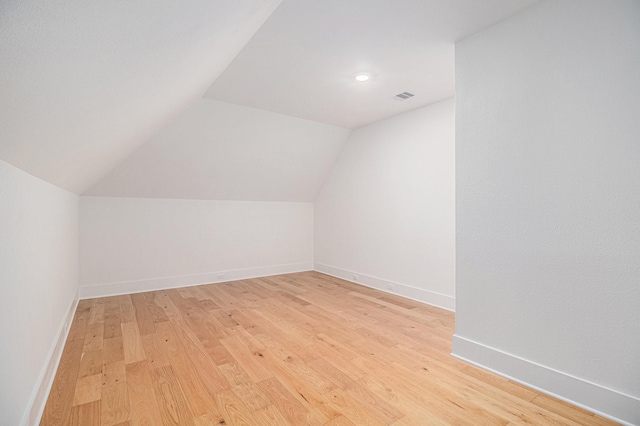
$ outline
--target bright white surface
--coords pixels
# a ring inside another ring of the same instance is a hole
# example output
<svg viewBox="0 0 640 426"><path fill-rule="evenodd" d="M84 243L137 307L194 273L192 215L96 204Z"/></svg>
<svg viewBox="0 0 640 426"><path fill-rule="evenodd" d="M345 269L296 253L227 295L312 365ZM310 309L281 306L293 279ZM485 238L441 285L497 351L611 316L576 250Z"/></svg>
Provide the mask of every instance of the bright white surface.
<svg viewBox="0 0 640 426"><path fill-rule="evenodd" d="M456 45L457 295L456 335L529 361L638 398L640 387L640 208L640 1L557 0L543 3Z"/></svg>
<svg viewBox="0 0 640 426"><path fill-rule="evenodd" d="M58 332L76 295L78 283L78 196L42 181L0 160L0 280L2 291L0 302L0 373L2 380L0 387L0 425L19 425L30 409L29 405L39 388L43 371L47 366L48 358L56 342Z"/></svg>
<svg viewBox="0 0 640 426"><path fill-rule="evenodd" d="M315 263L354 272L447 296L454 296L455 277L454 180L454 101L450 99L355 130L346 145L315 203Z"/></svg>
<svg viewBox="0 0 640 426"><path fill-rule="evenodd" d="M163 277L89 285L80 287L78 295L80 299L90 299L98 297L102 297L178 288L241 280L307 271L313 270L313 262L309 260L303 262L273 265L261 267L226 270L219 270L208 272L177 276Z"/></svg>
<svg viewBox="0 0 640 426"><path fill-rule="evenodd" d="M0 158L36 176L77 193L83 192L133 151L140 144L203 93L236 55L278 4L280 0L245 0L223 1L195 0L178 2L165 0L113 1L85 0L41 1L3 0L0 6Z"/></svg>
<svg viewBox="0 0 640 426"><path fill-rule="evenodd" d="M80 242L80 273L82 286L174 277L178 278L190 275L210 273L216 271L235 270L310 262L313 256L313 205L309 203L243 202L225 201L114 198L106 197L81 197Z"/></svg>
<svg viewBox="0 0 640 426"><path fill-rule="evenodd" d="M168 198L273 201L313 201L351 131L342 128L246 107L219 102L209 99L200 99L182 114L83 195Z"/></svg>
<svg viewBox="0 0 640 426"><path fill-rule="evenodd" d="M295 116L348 128L355 128L453 96L454 86L454 42L502 20L535 3L538 0L404 0L400 1L378 0L284 0L230 65L205 93L207 97ZM393 101L394 95L407 91L417 96L402 102ZM370 74L372 78L365 84L356 81L355 76L360 73Z"/></svg>

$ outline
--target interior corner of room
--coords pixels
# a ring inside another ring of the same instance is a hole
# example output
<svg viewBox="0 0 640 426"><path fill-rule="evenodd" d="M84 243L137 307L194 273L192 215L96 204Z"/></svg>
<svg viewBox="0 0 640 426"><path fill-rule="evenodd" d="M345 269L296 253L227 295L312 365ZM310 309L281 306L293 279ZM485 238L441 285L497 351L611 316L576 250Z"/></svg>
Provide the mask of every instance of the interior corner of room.
<svg viewBox="0 0 640 426"><path fill-rule="evenodd" d="M622 424L640 424L640 44L640 2L633 0L502 0L493 2L417 0L391 5L383 1L248 0L223 7L217 1L158 6L149 0L116 8L98 1L57 3L8 1L0 5L0 326L0 424L39 425L78 301L309 271L315 271L456 313L452 356ZM446 42L419 43L439 33Z"/></svg>

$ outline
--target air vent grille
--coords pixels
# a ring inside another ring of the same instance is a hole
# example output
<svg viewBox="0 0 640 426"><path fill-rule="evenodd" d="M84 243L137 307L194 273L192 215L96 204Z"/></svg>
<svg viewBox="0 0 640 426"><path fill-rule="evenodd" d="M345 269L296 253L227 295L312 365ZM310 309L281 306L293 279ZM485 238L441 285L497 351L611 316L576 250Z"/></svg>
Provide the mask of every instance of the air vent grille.
<svg viewBox="0 0 640 426"><path fill-rule="evenodd" d="M394 100L398 101L402 101L410 98L414 96L415 95L409 92L404 92L394 96Z"/></svg>

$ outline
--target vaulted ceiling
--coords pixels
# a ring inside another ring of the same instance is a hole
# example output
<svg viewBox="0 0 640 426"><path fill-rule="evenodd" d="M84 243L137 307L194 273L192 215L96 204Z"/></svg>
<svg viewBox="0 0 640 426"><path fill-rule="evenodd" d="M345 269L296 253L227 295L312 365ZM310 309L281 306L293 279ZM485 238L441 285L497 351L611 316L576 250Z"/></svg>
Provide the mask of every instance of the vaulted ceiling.
<svg viewBox="0 0 640 426"><path fill-rule="evenodd" d="M280 0L194 0L184 1L162 0L110 1L98 0L1 0L0 12L0 158L40 178L77 193L83 192L117 165L163 126L201 96L223 71L279 4Z"/></svg>
<svg viewBox="0 0 640 426"><path fill-rule="evenodd" d="M191 0L179 2L164 0L110 1L86 0L39 1L3 0L0 4L0 158L40 178L79 194L174 198L312 201L352 128L453 96L455 41L516 13L538 0L283 0ZM398 103L392 96L408 90L416 96ZM352 77L361 71L372 76L367 83L356 82Z"/></svg>
<svg viewBox="0 0 640 426"><path fill-rule="evenodd" d="M205 93L206 97L286 114L353 129L391 116L451 97L454 93L454 43L516 13L538 0L284 0L224 72ZM396 101L394 96L407 91L416 96L401 102ZM360 73L367 73L371 78L365 83L360 83L353 78Z"/></svg>

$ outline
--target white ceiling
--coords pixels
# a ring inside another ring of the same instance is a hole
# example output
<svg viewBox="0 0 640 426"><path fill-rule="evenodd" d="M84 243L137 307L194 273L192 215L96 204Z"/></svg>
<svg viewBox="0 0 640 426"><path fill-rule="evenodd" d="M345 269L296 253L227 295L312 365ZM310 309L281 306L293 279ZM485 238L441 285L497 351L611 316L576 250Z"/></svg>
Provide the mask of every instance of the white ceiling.
<svg viewBox="0 0 640 426"><path fill-rule="evenodd" d="M185 1L163 0L38 0L0 0L0 158L40 178L77 193L81 193L123 160L150 136L202 95L278 5L281 0L193 0Z"/></svg>
<svg viewBox="0 0 640 426"><path fill-rule="evenodd" d="M206 92L206 97L281 113L348 128L355 128L406 111L453 96L454 92L454 42L500 21L537 2L535 0L284 0L224 72ZM406 91L416 94L413 98L400 102L394 101L393 96ZM365 83L356 82L353 77L360 72L369 73L373 78Z"/></svg>
<svg viewBox="0 0 640 426"><path fill-rule="evenodd" d="M42 179L76 193L174 198L243 199L297 201L313 199L349 129L452 96L454 80L454 42L521 10L539 0L283 0L130 0L0 0L0 158ZM394 94L410 90L416 96L401 102L392 101ZM265 132L229 127L228 123L254 124ZM370 72L372 80L358 84L352 77L359 72ZM317 122L295 121L294 116Z"/></svg>

